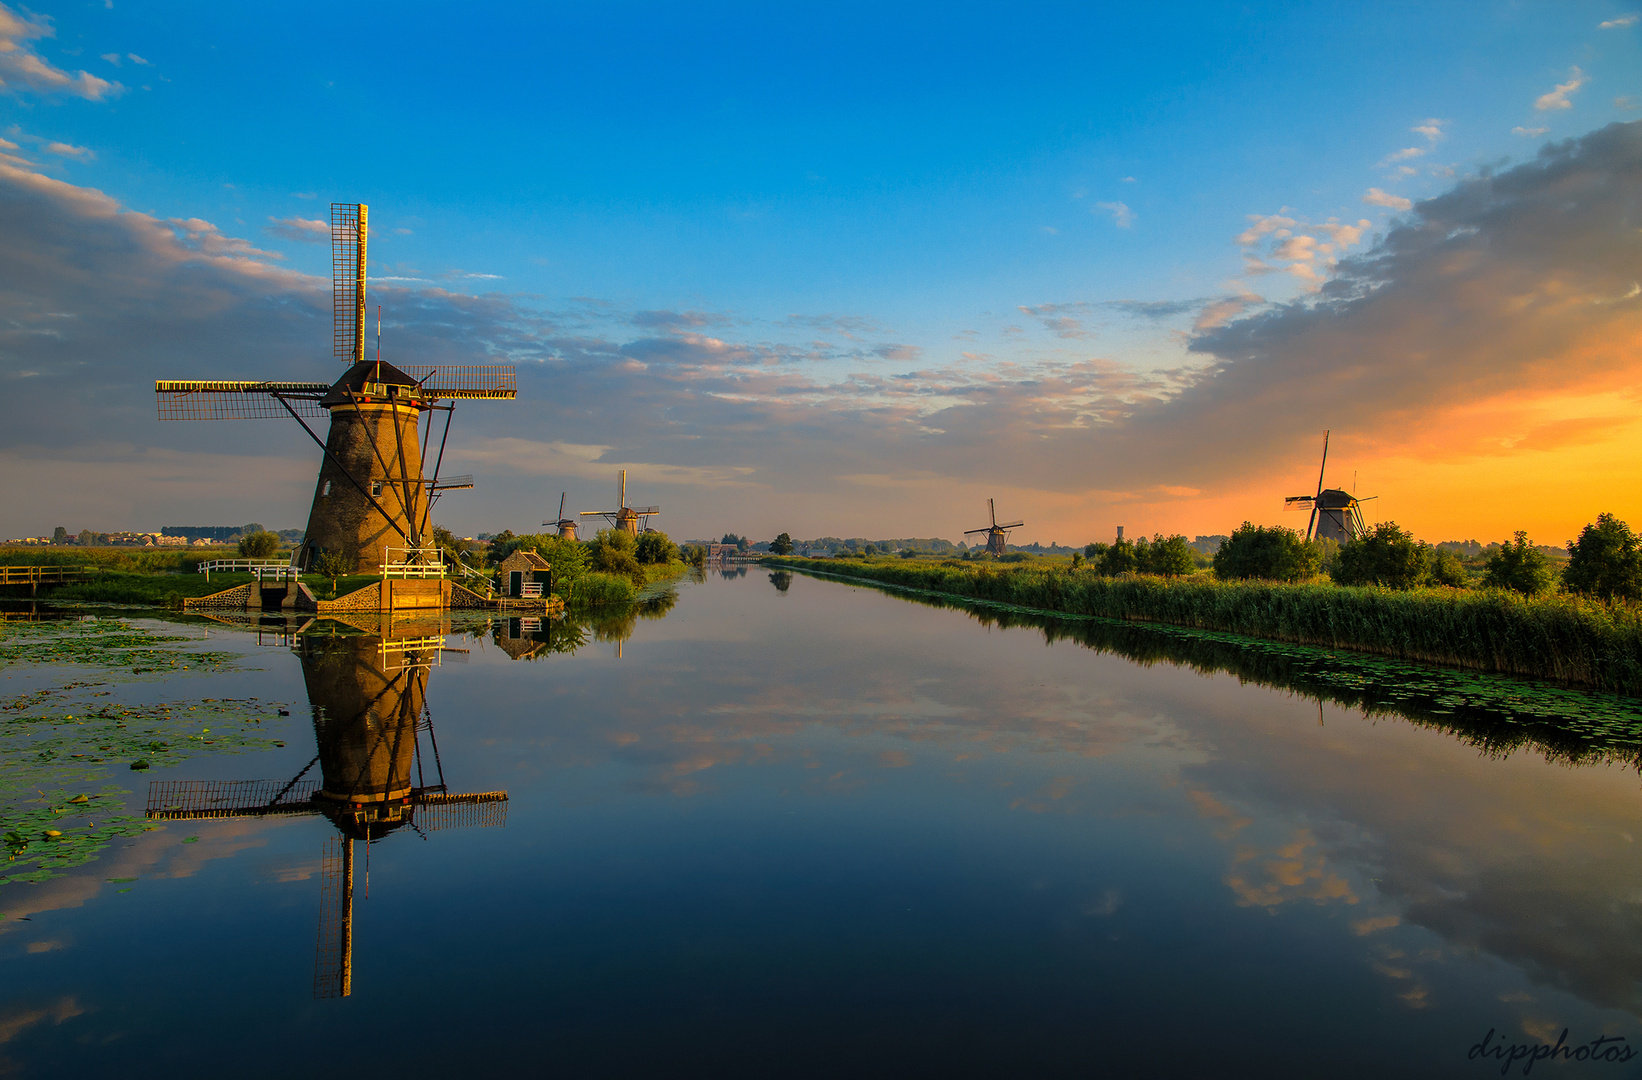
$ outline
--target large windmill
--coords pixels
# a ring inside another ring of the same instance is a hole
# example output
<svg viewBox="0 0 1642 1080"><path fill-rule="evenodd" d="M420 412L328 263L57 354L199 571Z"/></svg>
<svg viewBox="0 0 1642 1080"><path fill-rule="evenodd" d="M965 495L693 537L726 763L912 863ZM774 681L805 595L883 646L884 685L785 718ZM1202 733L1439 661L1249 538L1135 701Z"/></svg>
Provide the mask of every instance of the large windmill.
<svg viewBox="0 0 1642 1080"><path fill-rule="evenodd" d="M987 537L985 550L992 555L1001 556L1006 553L1007 531L1024 526L1023 521L1000 525L996 521L995 500L988 498L991 526L964 532L964 536L985 533Z"/></svg>
<svg viewBox="0 0 1642 1080"><path fill-rule="evenodd" d="M304 769L289 780L157 781L150 784L146 817L155 820L187 820L296 815L324 815L339 833L327 840L322 851L319 929L314 985L316 999L351 995L356 839L368 845L406 827L420 833L447 828L505 825L507 792L452 794L446 789L437 745L425 704L428 669L437 658L443 638L330 637L304 634L296 640L314 716L317 753ZM428 776L419 736L428 734L434 775ZM322 771L319 781L305 778L317 763Z"/></svg>
<svg viewBox="0 0 1642 1080"><path fill-rule="evenodd" d="M617 510L608 511L595 511L581 512L581 516L601 516L607 519L613 528L636 536L640 530L640 521L644 518L643 525L646 532L649 528L648 518L659 514L659 506L635 508L629 507L626 502L625 483L626 469L619 470Z"/></svg>
<svg viewBox="0 0 1642 1080"><path fill-rule="evenodd" d="M265 381L169 380L155 382L160 420L277 418L290 415L324 452L305 535L292 561L306 570L325 551L342 555L352 573L377 572L385 562L434 562L438 551L427 541L430 503L443 491L471 485L471 477L441 483L439 472L455 399L512 399L516 396L514 370L510 365L394 366L380 360L380 331L375 361L365 359L368 216L365 204L332 203L330 217L333 261L333 352L350 367L335 383ZM431 478L425 476L425 457L436 412L445 412L445 424ZM329 433L322 441L307 421L329 416ZM428 416L427 437L421 437L420 420Z"/></svg>
<svg viewBox="0 0 1642 1080"><path fill-rule="evenodd" d="M567 493L562 491L559 513L557 521L542 523L544 527L549 525L556 526L558 536L571 540L577 540L578 522L573 518L566 518L564 509Z"/></svg>
<svg viewBox="0 0 1642 1080"><path fill-rule="evenodd" d="M1316 492L1314 496L1296 496L1284 498L1284 511L1311 511L1306 536L1308 541L1314 538L1334 540L1343 543L1357 538L1367 531L1361 509L1361 502L1373 501L1374 496L1359 500L1356 496L1341 489L1325 489L1323 486L1330 432L1325 431L1325 439Z"/></svg>

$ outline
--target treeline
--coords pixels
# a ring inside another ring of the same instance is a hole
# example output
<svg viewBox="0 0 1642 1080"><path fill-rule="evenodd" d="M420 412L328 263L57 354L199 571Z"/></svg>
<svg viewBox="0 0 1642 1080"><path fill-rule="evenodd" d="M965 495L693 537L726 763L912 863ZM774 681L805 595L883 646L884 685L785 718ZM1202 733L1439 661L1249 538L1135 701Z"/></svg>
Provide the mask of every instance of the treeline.
<svg viewBox="0 0 1642 1080"><path fill-rule="evenodd" d="M434 526L434 540L449 560L480 574L491 574L506 558L520 550L533 551L552 566L553 592L575 606L591 606L633 602L644 585L678 575L686 565L704 565L707 551L699 546L678 547L665 533L654 529L635 536L621 530L605 528L586 541L573 540L550 533L516 535L510 531L489 536L488 543L481 544L456 537L446 528Z"/></svg>
<svg viewBox="0 0 1642 1080"><path fill-rule="evenodd" d="M1171 577L1132 573L1117 577L1038 564L1006 567L984 563L791 559L782 565L971 600L1069 615L1152 622L1330 648L1353 649L1403 659L1539 678L1642 696L1642 607L1555 592L1528 597L1509 590L1411 589L1342 586L1320 581L1223 580L1210 573Z"/></svg>

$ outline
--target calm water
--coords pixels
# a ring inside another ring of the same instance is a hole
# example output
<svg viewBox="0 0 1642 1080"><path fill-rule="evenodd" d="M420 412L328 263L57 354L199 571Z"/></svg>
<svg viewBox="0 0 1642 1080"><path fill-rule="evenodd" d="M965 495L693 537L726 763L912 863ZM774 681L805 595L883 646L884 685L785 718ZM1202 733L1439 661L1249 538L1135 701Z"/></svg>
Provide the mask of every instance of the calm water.
<svg viewBox="0 0 1642 1080"><path fill-rule="evenodd" d="M148 709L254 698L256 740L232 724L154 753L147 773L99 742L70 792L120 785L133 812L155 807L217 807L227 817L162 820L43 882L0 885L0 1069L41 1076L409 1072L675 1076L1434 1076L1499 1075L1500 1058L1467 1059L1491 1028L1496 1045L1642 1039L1642 867L1636 855L1642 783L1627 765L1554 763L1529 748L1492 756L1452 733L1152 656L1144 662L856 586L754 570L683 586L671 609L590 628L533 632L528 623L456 624L437 653L415 640L442 628L403 623L380 635L280 634L191 621L183 648L241 654L215 672L8 664L0 688L8 703L45 688ZM407 786L421 790L382 821L313 812L309 793ZM1637 1059L1536 1064L1531 1075L1638 1076Z"/></svg>

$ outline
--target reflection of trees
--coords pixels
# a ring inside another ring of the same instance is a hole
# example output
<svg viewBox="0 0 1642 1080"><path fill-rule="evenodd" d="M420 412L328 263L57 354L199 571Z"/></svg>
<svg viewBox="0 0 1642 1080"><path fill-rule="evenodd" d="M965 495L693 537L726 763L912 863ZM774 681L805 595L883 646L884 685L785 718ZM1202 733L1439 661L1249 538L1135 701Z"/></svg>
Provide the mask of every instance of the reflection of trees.
<svg viewBox="0 0 1642 1080"><path fill-rule="evenodd" d="M1209 674L1228 673L1242 681L1286 689L1308 698L1362 710L1367 716L1394 716L1446 732L1496 758L1532 748L1553 761L1572 763L1618 762L1642 769L1642 702L1613 695L1586 693L1520 679L1385 659L1368 654L1324 649L1153 623L1133 623L1094 618L1072 619L887 588L897 596L928 606L963 610L985 626L1038 628L1048 642L1071 641L1100 653L1111 653L1147 666L1162 662Z"/></svg>
<svg viewBox="0 0 1642 1080"><path fill-rule="evenodd" d="M784 570L771 573L769 576L770 581L780 593L786 593L790 586L793 574L789 571Z"/></svg>
<svg viewBox="0 0 1642 1080"><path fill-rule="evenodd" d="M735 580L745 577L748 572L747 566L743 565L739 565L732 567L726 567L719 569L718 574L725 580Z"/></svg>
<svg viewBox="0 0 1642 1080"><path fill-rule="evenodd" d="M488 629L489 637L513 659L540 659L552 655L570 655L593 642L620 643L632 637L639 619L662 619L677 604L678 593L667 591L627 605L600 607L571 612L564 619L540 621L537 629L525 629L526 619L497 619Z"/></svg>

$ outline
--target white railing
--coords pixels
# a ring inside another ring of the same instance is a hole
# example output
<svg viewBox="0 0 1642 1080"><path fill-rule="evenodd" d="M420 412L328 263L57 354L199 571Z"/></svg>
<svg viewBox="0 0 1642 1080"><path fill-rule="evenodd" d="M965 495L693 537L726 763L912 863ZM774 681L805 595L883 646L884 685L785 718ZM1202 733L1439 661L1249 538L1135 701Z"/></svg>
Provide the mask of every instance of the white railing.
<svg viewBox="0 0 1642 1080"><path fill-rule="evenodd" d="M540 598L543 594L543 585L539 582L521 584L521 598Z"/></svg>
<svg viewBox="0 0 1642 1080"><path fill-rule="evenodd" d="M382 578L441 578L445 576L446 569L442 561L439 550L435 547L413 548L399 548L385 547L381 571Z"/></svg>
<svg viewBox="0 0 1642 1080"><path fill-rule="evenodd" d="M260 581L270 579L275 581L295 579L299 571L287 561L263 559L219 559L199 563L196 571L205 574L208 582L211 571L226 572L251 573Z"/></svg>

